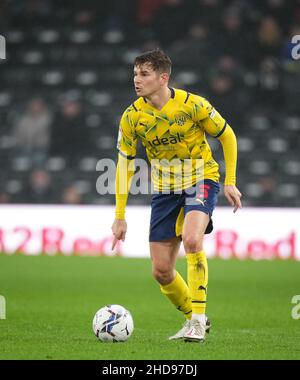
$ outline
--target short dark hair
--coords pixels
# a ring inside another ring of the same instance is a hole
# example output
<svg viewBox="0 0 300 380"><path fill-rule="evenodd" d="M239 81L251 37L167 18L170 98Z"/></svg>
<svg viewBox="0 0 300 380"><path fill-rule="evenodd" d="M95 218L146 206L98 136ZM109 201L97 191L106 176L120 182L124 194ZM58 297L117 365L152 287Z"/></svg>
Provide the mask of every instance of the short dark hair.
<svg viewBox="0 0 300 380"><path fill-rule="evenodd" d="M171 71L172 63L170 57L163 52L163 51L158 48L157 49L150 51L148 51L136 57L134 62L134 66L139 66L144 64L147 63L151 64L152 67L154 71L162 72L160 73L166 72L171 75Z"/></svg>

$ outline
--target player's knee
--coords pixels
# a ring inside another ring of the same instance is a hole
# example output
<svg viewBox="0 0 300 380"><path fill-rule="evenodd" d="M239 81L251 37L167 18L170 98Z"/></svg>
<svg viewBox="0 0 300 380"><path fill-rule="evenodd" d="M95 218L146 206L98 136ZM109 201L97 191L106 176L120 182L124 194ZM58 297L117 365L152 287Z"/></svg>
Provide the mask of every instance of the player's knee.
<svg viewBox="0 0 300 380"><path fill-rule="evenodd" d="M183 244L186 252L188 253L201 251L202 249L202 240L199 236L195 235L185 235L187 236L183 236Z"/></svg>
<svg viewBox="0 0 300 380"><path fill-rule="evenodd" d="M167 268L163 268L153 267L152 272L153 276L156 280L158 282L162 285L165 285L173 281L173 272L171 269Z"/></svg>

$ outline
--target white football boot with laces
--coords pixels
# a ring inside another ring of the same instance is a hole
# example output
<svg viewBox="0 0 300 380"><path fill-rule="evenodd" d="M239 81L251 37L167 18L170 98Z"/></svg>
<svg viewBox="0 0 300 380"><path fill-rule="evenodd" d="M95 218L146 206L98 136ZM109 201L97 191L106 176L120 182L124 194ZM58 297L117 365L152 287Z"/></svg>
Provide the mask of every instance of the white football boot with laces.
<svg viewBox="0 0 300 380"><path fill-rule="evenodd" d="M190 323L190 328L185 333L183 337L184 341L187 342L204 342L205 338L206 330L206 325L197 320L191 320Z"/></svg>
<svg viewBox="0 0 300 380"><path fill-rule="evenodd" d="M191 330L192 325L192 321L187 319L184 323L181 329L174 335L169 337L169 340L174 340L183 339L187 333ZM206 320L205 331L207 333L209 333L211 325L211 323L206 316Z"/></svg>

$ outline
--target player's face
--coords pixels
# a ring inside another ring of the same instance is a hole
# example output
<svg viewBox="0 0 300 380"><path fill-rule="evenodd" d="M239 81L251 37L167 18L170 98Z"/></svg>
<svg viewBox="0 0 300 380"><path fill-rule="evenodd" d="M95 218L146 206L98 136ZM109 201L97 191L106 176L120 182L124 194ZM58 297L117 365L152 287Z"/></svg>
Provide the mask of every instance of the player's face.
<svg viewBox="0 0 300 380"><path fill-rule="evenodd" d="M152 95L157 92L167 83L167 79L168 75L165 73L161 73L154 71L150 63L145 63L145 64L134 67L134 83L136 94L139 96L147 97Z"/></svg>

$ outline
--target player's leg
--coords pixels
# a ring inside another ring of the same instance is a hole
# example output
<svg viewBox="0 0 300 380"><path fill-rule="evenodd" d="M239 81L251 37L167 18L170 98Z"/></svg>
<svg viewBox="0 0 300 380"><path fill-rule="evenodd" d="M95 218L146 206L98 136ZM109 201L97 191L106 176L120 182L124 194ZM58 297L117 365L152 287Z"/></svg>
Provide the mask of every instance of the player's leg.
<svg viewBox="0 0 300 380"><path fill-rule="evenodd" d="M184 202L184 198L177 194L157 194L152 197L151 208L150 231L149 235L150 247L153 269L153 275L160 285L161 292L181 311L189 318L191 315L191 306L190 299L188 295L189 290L187 284L175 269L176 259L179 249L181 241L180 234L176 228L178 216L181 215L183 221L183 210L182 206Z"/></svg>
<svg viewBox="0 0 300 380"><path fill-rule="evenodd" d="M212 232L213 227L211 217L215 206L217 202L217 195L219 191L219 184L211 180L204 180L204 182L197 184L195 188L195 193L190 194L186 194L184 210L185 215L182 232L182 237L187 259L188 273L188 283L192 304L192 321L191 326L193 331L194 320L197 328L197 332L190 340L202 341L205 337L205 331L207 320L205 313L206 309L206 302L208 278L208 268L206 256L203 245L204 234Z"/></svg>
<svg viewBox="0 0 300 380"><path fill-rule="evenodd" d="M188 268L188 283L192 300L192 309L194 314L205 314L206 304L206 298L208 279L208 268L206 256L203 246L203 240L206 229L210 219L208 215L201 211L193 210L186 214L183 227L183 234L182 236L184 248L186 253Z"/></svg>
<svg viewBox="0 0 300 380"><path fill-rule="evenodd" d="M175 270L176 260L177 254L178 254L181 241L179 237L174 237L165 241L155 242L150 242L150 252L152 263L152 270L154 278L162 285L168 284L174 280L176 272Z"/></svg>
<svg viewBox="0 0 300 380"><path fill-rule="evenodd" d="M190 293L192 306L192 316L193 326L191 326L191 330L185 336L186 340L200 341L205 339L205 333L207 318L205 314L206 306L206 298L208 279L208 266L205 252L203 249L203 238L210 219L209 215L201 211L195 210L191 210L186 214L183 226L183 232L182 237L187 259L188 275L188 285ZM187 337L190 333L191 337Z"/></svg>
<svg viewBox="0 0 300 380"><path fill-rule="evenodd" d="M175 236L174 238L159 242L150 242L150 251L152 262L152 270L153 276L160 285L161 292L172 302L179 311L183 312L186 317L190 319L192 310L188 287L186 283L179 273L175 270L177 256L180 248L181 239Z"/></svg>
<svg viewBox="0 0 300 380"><path fill-rule="evenodd" d="M161 292L173 303L175 307L183 313L186 319L181 329L174 335L169 338L171 340L178 339L182 339L185 333L189 330L192 307L189 293L189 289L186 283L179 273L175 270L176 260L180 247L181 239L175 236L174 238L160 242L150 242L150 250L152 262L152 268L153 276L160 285Z"/></svg>

